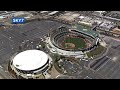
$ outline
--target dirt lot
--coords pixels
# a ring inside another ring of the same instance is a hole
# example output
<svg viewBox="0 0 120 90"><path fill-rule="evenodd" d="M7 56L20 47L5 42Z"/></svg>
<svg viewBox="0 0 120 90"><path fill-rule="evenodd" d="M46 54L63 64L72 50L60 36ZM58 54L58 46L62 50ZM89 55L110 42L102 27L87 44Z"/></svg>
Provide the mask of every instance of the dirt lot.
<svg viewBox="0 0 120 90"><path fill-rule="evenodd" d="M114 29L112 30L114 31L110 31L117 34L120 34L120 29L116 28Z"/></svg>
<svg viewBox="0 0 120 90"><path fill-rule="evenodd" d="M54 66L52 66L51 70L47 73L51 74L51 77L52 79L57 78L55 77L61 74L56 70Z"/></svg>

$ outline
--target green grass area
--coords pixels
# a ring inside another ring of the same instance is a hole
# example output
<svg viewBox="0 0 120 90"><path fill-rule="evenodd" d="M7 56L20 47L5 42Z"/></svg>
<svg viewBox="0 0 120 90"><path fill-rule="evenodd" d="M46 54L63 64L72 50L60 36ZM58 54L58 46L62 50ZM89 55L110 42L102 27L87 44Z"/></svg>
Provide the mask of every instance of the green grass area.
<svg viewBox="0 0 120 90"><path fill-rule="evenodd" d="M88 29L86 30L91 30L91 27L88 25L83 24L79 24L81 28Z"/></svg>
<svg viewBox="0 0 120 90"><path fill-rule="evenodd" d="M75 45L74 49L79 49L77 48L83 49L81 48L86 48L86 43L82 38L70 37L68 38L66 38L64 42L65 42L64 45L64 47L66 47L65 43L73 43Z"/></svg>
<svg viewBox="0 0 120 90"><path fill-rule="evenodd" d="M88 52L87 54L89 58L92 57L96 56L97 55L98 55L104 51L104 47L100 45L98 47L92 51Z"/></svg>
<svg viewBox="0 0 120 90"><path fill-rule="evenodd" d="M62 58L65 57L57 54L52 54L51 56L53 60L53 64L55 68L59 73L63 74L65 72L63 70L59 65L58 61Z"/></svg>
<svg viewBox="0 0 120 90"><path fill-rule="evenodd" d="M64 73L63 69L59 66L58 62L54 62L54 66L55 68L59 73L64 74Z"/></svg>
<svg viewBox="0 0 120 90"><path fill-rule="evenodd" d="M88 25L83 24L81 23L82 24L78 23L73 25L78 26L80 26L82 30L83 28L86 29L91 30L91 27Z"/></svg>

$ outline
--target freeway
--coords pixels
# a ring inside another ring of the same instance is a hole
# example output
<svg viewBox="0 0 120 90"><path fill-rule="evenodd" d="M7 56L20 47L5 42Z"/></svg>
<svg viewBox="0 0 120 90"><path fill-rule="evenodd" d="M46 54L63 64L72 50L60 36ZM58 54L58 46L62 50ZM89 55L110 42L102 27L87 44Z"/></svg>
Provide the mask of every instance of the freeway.
<svg viewBox="0 0 120 90"><path fill-rule="evenodd" d="M94 15L93 13L93 15L107 20L116 21L120 21L120 19L110 17L106 16Z"/></svg>
<svg viewBox="0 0 120 90"><path fill-rule="evenodd" d="M8 15L16 12L17 11L5 11L7 12L0 13L0 16L4 15Z"/></svg>
<svg viewBox="0 0 120 90"><path fill-rule="evenodd" d="M103 18L111 20L120 21L120 19L110 17L104 16L102 16Z"/></svg>

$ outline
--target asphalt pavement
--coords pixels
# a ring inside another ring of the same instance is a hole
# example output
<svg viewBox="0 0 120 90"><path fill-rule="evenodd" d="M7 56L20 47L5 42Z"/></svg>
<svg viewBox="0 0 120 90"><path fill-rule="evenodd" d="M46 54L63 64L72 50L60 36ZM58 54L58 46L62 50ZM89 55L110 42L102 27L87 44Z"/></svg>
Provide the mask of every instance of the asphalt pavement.
<svg viewBox="0 0 120 90"><path fill-rule="evenodd" d="M39 37L43 38L45 34L46 35L49 32L50 28L56 28L61 25L63 24L61 23L59 23L54 21L44 20L40 21L36 20L37 21L30 22L21 26L13 26L9 28L3 29L4 28L0 28L0 44L1 42L0 47L0 65L7 64L8 64L9 61L11 56L17 51L18 51L18 48L21 43L25 40L31 39L30 40L37 38L41 38ZM2 68L0 68L0 77L5 79L9 79L12 78L10 74L6 69L4 71L4 67Z"/></svg>
<svg viewBox="0 0 120 90"><path fill-rule="evenodd" d="M4 70L2 66L0 68L0 78L3 79L14 79L10 74L8 71Z"/></svg>

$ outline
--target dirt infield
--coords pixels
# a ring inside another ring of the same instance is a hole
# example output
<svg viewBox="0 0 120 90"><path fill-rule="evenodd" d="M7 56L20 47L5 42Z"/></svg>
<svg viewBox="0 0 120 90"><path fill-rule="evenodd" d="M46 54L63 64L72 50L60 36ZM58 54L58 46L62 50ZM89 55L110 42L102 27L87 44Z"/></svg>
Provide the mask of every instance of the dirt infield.
<svg viewBox="0 0 120 90"><path fill-rule="evenodd" d="M65 43L65 48L66 48L70 49L68 48L73 49L75 48L75 44L71 43Z"/></svg>
<svg viewBox="0 0 120 90"><path fill-rule="evenodd" d="M66 36L61 44L62 48L69 49L82 49L87 47L85 40L83 38L70 36L68 36L70 37Z"/></svg>

